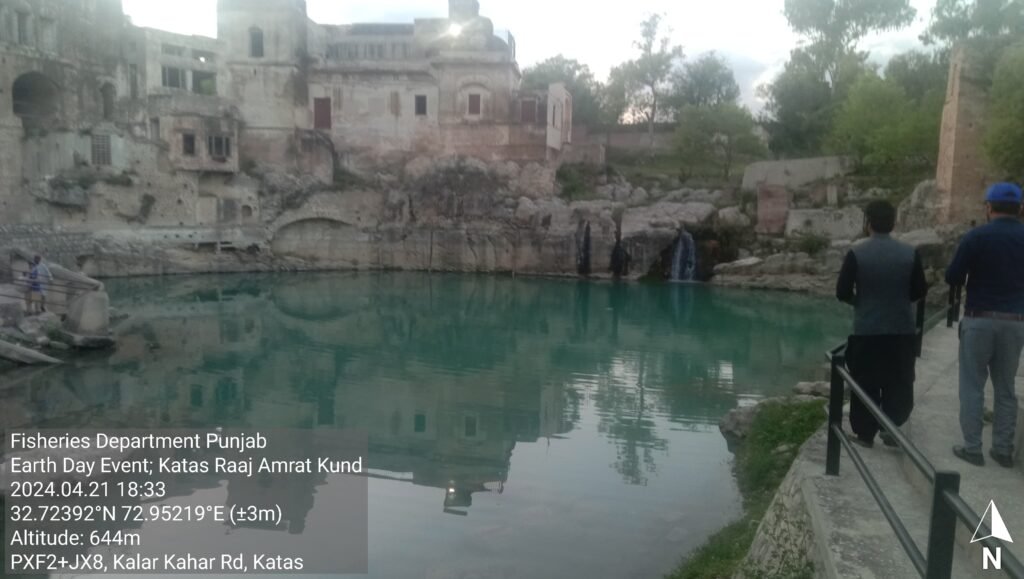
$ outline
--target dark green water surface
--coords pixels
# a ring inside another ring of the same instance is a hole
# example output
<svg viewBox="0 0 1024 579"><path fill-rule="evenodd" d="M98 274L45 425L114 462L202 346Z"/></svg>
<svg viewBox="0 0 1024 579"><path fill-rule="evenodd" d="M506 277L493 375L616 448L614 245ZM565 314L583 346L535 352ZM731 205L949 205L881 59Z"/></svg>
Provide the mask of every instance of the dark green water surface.
<svg viewBox="0 0 1024 579"><path fill-rule="evenodd" d="M115 428L126 427L360 428L369 432L369 565L372 578L654 578L670 570L679 558L740 513L740 500L717 419L733 407L789 391L795 382L823 376L823 351L847 333L848 313L831 301L803 296L731 290L694 285L645 285L492 277L391 273L163 278L109 281L112 306L129 317L118 324L119 349L49 369L8 372L0 377L0 418L5 427ZM291 498L291 534L330 533L330 508L323 485Z"/></svg>

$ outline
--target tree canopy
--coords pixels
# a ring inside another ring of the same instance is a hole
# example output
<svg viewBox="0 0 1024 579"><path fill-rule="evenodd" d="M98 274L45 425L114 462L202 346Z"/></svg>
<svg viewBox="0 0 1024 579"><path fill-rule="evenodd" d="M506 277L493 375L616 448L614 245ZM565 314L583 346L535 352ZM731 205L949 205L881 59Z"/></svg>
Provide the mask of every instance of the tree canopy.
<svg viewBox="0 0 1024 579"><path fill-rule="evenodd" d="M885 69L884 76L902 87L908 97L914 101L920 103L932 92L944 93L947 87L949 67L948 53L944 51L929 53L916 50L911 50L891 58Z"/></svg>
<svg viewBox="0 0 1024 579"><path fill-rule="evenodd" d="M837 112L828 143L831 150L838 153L852 155L866 168L877 171L894 170L934 164L937 156L943 92L930 92L919 101L912 100L897 81L872 74L862 76L850 90L846 100Z"/></svg>
<svg viewBox="0 0 1024 579"><path fill-rule="evenodd" d="M995 70L986 125L986 132L984 144L987 156L992 164L1013 178L1019 179L1024 177L1024 43L1019 43L1007 50L998 63Z"/></svg>
<svg viewBox="0 0 1024 579"><path fill-rule="evenodd" d="M551 83L563 82L573 98L573 116L575 122L589 125L607 121L602 111L601 96L602 86L595 79L588 66L574 59L569 59L560 54L523 70L522 87L529 90L546 90Z"/></svg>
<svg viewBox="0 0 1024 579"><path fill-rule="evenodd" d="M785 0L784 13L792 29L806 38L808 44L800 49L817 62L827 75L830 85L834 88L842 81L841 74L844 68L844 61L856 52L857 42L871 32L898 29L911 23L916 13L908 0Z"/></svg>
<svg viewBox="0 0 1024 579"><path fill-rule="evenodd" d="M927 44L938 44L948 47L958 41L981 36L1020 36L1024 31L1024 3L1018 0L937 0L929 26L920 38Z"/></svg>
<svg viewBox="0 0 1024 579"><path fill-rule="evenodd" d="M834 118L846 101L848 93L865 74L874 74L874 67L867 62L868 53L857 50L857 43L868 33L902 28L911 22L916 12L907 0L786 0L784 13L792 29L804 37L804 44L794 49L782 73L770 84L760 89L761 94L767 101L762 122L768 131L772 151L781 156L801 156L819 154L831 135Z"/></svg>
<svg viewBox="0 0 1024 579"><path fill-rule="evenodd" d="M769 146L774 154L785 157L813 156L820 154L831 125L834 106L831 90L821 71L810 57L802 53L795 53L785 66L783 72L770 84L759 88L760 95L766 102L761 121L769 135Z"/></svg>
<svg viewBox="0 0 1024 579"><path fill-rule="evenodd" d="M672 91L667 104L678 116L684 106L707 107L736 102L741 94L740 88L736 81L732 70L723 58L712 52L701 55L696 60L686 63L672 74Z"/></svg>
<svg viewBox="0 0 1024 579"><path fill-rule="evenodd" d="M709 167L717 176L728 180L737 161L762 157L765 151L762 142L755 134L756 123L748 110L731 102L722 102L711 106L684 105L679 114L679 124L676 134L676 147L687 173L694 176Z"/></svg>
<svg viewBox="0 0 1024 579"><path fill-rule="evenodd" d="M662 16L655 13L642 22L640 38L633 44L639 51L639 56L612 69L609 80L609 86L611 109L617 104L622 104L625 114L644 121L649 125L650 138L653 147L654 124L667 115L664 106L664 97L669 91L669 78L676 63L683 55L681 46L671 44L670 36L662 30Z"/></svg>

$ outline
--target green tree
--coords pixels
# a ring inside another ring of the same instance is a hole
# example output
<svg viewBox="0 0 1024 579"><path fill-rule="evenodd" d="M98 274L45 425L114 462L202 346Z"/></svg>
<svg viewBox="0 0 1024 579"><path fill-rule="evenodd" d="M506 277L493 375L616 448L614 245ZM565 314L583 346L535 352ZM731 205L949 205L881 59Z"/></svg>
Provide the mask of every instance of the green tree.
<svg viewBox="0 0 1024 579"><path fill-rule="evenodd" d="M837 113L829 139L830 148L837 152L854 156L864 167L877 172L903 169L918 166L934 166L937 154L942 104L941 98L935 99L936 93L932 92L919 103L910 98L896 81L883 79L875 75L864 75L850 89L847 99Z"/></svg>
<svg viewBox="0 0 1024 579"><path fill-rule="evenodd" d="M731 102L724 102L713 106L685 105L680 112L676 140L677 151L688 173L696 174L708 167L712 168L716 175L728 180L738 161L761 157L766 153L760 138L755 135L756 123L748 110Z"/></svg>
<svg viewBox="0 0 1024 579"><path fill-rule="evenodd" d="M767 102L760 122L768 132L770 149L778 156L788 157L812 156L820 153L831 124L832 110L832 98L831 91L821 72L807 56L799 53L792 57L778 77L770 84L759 87L759 95Z"/></svg>
<svg viewBox="0 0 1024 579"><path fill-rule="evenodd" d="M610 72L608 80L604 85L600 94L602 117L604 121L612 124L621 122L629 106L629 100L627 96L627 79L620 67L614 67Z"/></svg>
<svg viewBox="0 0 1024 579"><path fill-rule="evenodd" d="M574 59L568 59L560 54L524 69L521 87L528 90L546 90L551 83L563 82L573 98L573 118L576 123L591 125L602 122L601 94L602 86L595 79L588 66Z"/></svg>
<svg viewBox="0 0 1024 579"><path fill-rule="evenodd" d="M740 88L736 81L732 70L724 59L712 51L702 55L694 61L686 63L672 75L673 86L671 95L667 100L668 106L678 116L684 106L708 107L728 103L735 103L740 95Z"/></svg>
<svg viewBox="0 0 1024 579"><path fill-rule="evenodd" d="M922 103L930 94L935 92L944 93L947 88L949 65L948 53L944 51L929 53L912 50L892 57L885 69L884 75L886 80L890 80L902 87L908 97L917 103Z"/></svg>
<svg viewBox="0 0 1024 579"><path fill-rule="evenodd" d="M641 54L635 59L628 61L612 69L609 83L613 89L611 100L616 101L618 92L625 105L626 114L642 120L648 124L650 144L652 151L654 144L654 127L656 122L667 116L663 104L664 97L669 91L669 79L676 61L682 58L682 47L672 45L669 36L662 34L661 27L663 17L657 13L647 18L641 25L641 36L634 44Z"/></svg>
<svg viewBox="0 0 1024 579"><path fill-rule="evenodd" d="M1018 0L937 0L928 28L920 37L927 44L938 44L948 47L959 41L982 36L987 37L1006 36L1019 37L1024 31L1024 3Z"/></svg>
<svg viewBox="0 0 1024 579"><path fill-rule="evenodd" d="M987 118L984 146L988 158L993 165L1018 179L1024 176L1024 43L1018 43L1005 52L997 64L994 75Z"/></svg>
<svg viewBox="0 0 1024 579"><path fill-rule="evenodd" d="M848 67L848 59L856 53L857 42L869 33L902 28L912 22L916 12L908 0L785 0L784 13L792 29L807 39L808 43L802 50L819 64L825 73L830 86L834 91L843 81L843 73Z"/></svg>

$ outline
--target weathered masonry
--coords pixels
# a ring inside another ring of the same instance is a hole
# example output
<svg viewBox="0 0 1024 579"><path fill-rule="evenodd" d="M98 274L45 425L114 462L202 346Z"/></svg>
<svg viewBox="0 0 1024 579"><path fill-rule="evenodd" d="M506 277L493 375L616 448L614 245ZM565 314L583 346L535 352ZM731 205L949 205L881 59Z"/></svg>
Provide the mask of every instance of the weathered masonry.
<svg viewBox="0 0 1024 579"><path fill-rule="evenodd" d="M104 230L145 227L180 228L179 235L200 240L210 228L258 229L266 220L257 190L240 175L256 165L311 175L328 184L347 171L372 171L378 167L399 167L415 157L467 155L490 161L555 163L571 152L572 98L560 84L543 91L521 91L514 37L496 36L491 21L481 16L477 0L450 0L448 18L418 19L409 24L320 25L308 19L304 0L219 0L217 39L182 35L131 25L119 0L0 0L0 147L0 207L5 221Z"/></svg>

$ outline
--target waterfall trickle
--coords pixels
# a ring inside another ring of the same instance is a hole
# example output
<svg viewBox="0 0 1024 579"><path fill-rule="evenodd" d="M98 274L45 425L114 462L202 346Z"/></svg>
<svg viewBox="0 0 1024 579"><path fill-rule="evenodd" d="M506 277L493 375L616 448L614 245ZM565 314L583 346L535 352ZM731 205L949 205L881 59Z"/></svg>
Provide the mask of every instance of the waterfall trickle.
<svg viewBox="0 0 1024 579"><path fill-rule="evenodd" d="M587 221L583 230L582 235L577 237L577 271L579 275L586 276L591 274L591 227L589 221Z"/></svg>
<svg viewBox="0 0 1024 579"><path fill-rule="evenodd" d="M683 229L681 229L673 253L671 268L671 281L693 281L696 268L696 250L694 241L692 235Z"/></svg>

